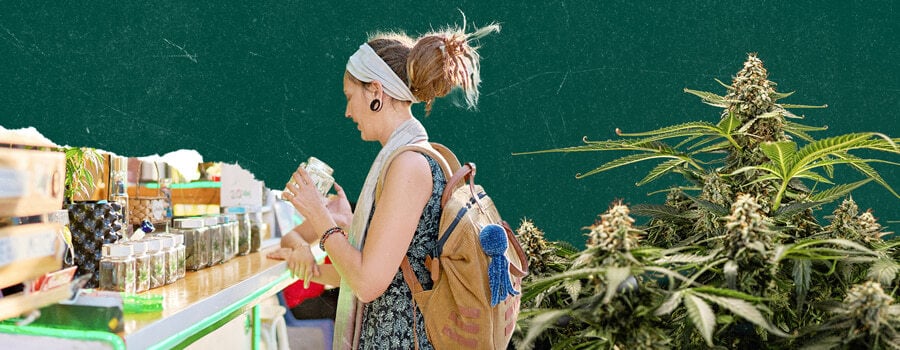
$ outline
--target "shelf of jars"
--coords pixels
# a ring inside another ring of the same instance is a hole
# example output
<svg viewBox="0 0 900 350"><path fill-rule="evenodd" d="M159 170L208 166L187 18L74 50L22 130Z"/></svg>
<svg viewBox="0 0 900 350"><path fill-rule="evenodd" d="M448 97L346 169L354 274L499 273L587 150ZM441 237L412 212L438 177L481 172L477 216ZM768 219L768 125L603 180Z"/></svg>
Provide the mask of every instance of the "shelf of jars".
<svg viewBox="0 0 900 350"><path fill-rule="evenodd" d="M222 324L243 314L255 312L256 305L266 298L272 296L295 280L290 276L283 261L268 259L264 255L278 246L277 238L264 242L259 252L237 257L226 262L195 271L188 271L184 278L167 285L141 293L146 296L159 296L161 301L161 311L145 313L124 313L122 331L115 333L100 331L88 331L30 325L26 326L17 326L9 322L0 324L0 344L16 345L12 348L32 348L36 344L50 345L50 348L91 345L95 348L120 349L164 349L185 346L217 328ZM252 326L259 330L258 316Z"/></svg>

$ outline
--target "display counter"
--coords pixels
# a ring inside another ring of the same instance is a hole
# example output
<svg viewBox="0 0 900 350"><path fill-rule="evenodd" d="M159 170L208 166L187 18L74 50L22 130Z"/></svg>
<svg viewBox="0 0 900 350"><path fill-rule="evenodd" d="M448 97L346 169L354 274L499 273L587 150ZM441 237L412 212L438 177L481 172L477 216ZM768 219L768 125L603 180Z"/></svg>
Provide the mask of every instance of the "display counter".
<svg viewBox="0 0 900 350"><path fill-rule="evenodd" d="M266 253L278 248L278 239L265 241L260 252L237 257L225 263L186 274L185 278L168 285L141 293L162 295L164 309L160 312L124 315L124 331L120 333L49 328L36 326L17 326L9 324L0 324L0 342L4 348L27 349L67 348L146 349L165 349L186 346L235 318L249 313L252 318L253 348L259 343L260 321L258 304L264 299L274 295L294 281L286 267L286 262L266 258Z"/></svg>

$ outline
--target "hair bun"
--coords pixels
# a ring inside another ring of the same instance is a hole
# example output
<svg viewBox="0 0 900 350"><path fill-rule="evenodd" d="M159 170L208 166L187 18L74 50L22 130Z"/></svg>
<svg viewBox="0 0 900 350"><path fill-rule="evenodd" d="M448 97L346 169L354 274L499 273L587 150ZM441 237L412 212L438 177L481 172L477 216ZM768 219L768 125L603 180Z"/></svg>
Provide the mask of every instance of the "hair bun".
<svg viewBox="0 0 900 350"><path fill-rule="evenodd" d="M425 111L429 113L435 98L445 96L455 87L461 87L466 95L467 108L472 108L476 106L478 98L478 87L480 83L480 58L476 47L471 46L470 42L490 33L499 31L499 25L493 24L467 34L464 27L460 29L449 29L444 31L427 34L418 39L410 52L407 62L407 69L410 89L419 100L426 102Z"/></svg>

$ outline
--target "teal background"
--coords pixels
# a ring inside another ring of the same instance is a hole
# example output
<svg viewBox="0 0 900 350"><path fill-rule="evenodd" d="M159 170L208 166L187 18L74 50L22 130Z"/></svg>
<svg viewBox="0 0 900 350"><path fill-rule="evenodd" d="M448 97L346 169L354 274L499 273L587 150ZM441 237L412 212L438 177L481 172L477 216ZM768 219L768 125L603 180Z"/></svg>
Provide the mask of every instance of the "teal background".
<svg viewBox="0 0 900 350"><path fill-rule="evenodd" d="M425 118L421 105L414 109L435 140L451 147L461 159L479 164L479 178L513 226L526 216L553 238L582 243L582 227L587 226L617 198L631 204L663 201L660 196L646 198L647 192L665 187L674 177L636 189L634 185L652 165L640 165L578 180L573 177L621 154L584 153L513 156L515 152L579 145L583 136L593 140L614 138L616 126L626 131L641 131L693 120L717 121L720 111L681 91L686 87L724 94L714 77L729 83L749 52L757 52L781 91L798 91L784 103L829 104L828 109L798 110L807 116L805 123L831 127L817 137L857 131L881 131L897 138L900 107L900 54L897 5L894 1L842 2L731 1L727 2L560 1L499 3L467 1L457 3L408 1L318 4L309 1L197 2L164 0L148 2L1 1L0 15L0 125L9 128L33 126L56 143L99 148L132 157L195 148L209 161L237 162L274 188L279 188L299 162L314 154L334 167L337 179L355 199L379 145L362 142L351 120L345 119L341 80L346 60L372 31L401 30L414 34L462 22L461 9L471 26L499 22L503 31L482 39L482 95L477 112L456 107L457 96L438 101L430 117ZM872 183L853 194L863 208L873 208L882 222L897 220L900 201ZM876 166L888 182L899 188L897 166Z"/></svg>

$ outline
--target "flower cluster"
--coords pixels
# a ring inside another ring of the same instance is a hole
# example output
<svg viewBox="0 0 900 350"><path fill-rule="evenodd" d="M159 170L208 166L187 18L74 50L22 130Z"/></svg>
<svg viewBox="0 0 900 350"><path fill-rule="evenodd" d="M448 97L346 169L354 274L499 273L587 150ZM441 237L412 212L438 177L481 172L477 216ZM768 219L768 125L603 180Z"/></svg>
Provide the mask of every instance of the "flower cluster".
<svg viewBox="0 0 900 350"><path fill-rule="evenodd" d="M869 332L869 334L877 334L881 325L888 323L889 314L889 308L893 301L892 297L884 292L879 282L868 281L861 284L856 285L851 288L844 300L845 309L849 316L856 321L857 326L862 328L861 330Z"/></svg>
<svg viewBox="0 0 900 350"><path fill-rule="evenodd" d="M605 213L600 216L601 220L589 228L587 247L590 248L598 247L601 251L612 252L617 251L626 252L638 246L642 231L633 228L634 219L629 216L630 211L627 205L621 204L615 204Z"/></svg>
<svg viewBox="0 0 900 350"><path fill-rule="evenodd" d="M827 228L832 234L838 237L869 242L874 242L881 241L883 237L891 232L882 232L882 227L874 216L870 210L857 215L858 211L858 207L856 203L851 197L843 201L841 205L836 208L831 216L825 217L831 220L831 224Z"/></svg>
<svg viewBox="0 0 900 350"><path fill-rule="evenodd" d="M553 249L544 236L544 232L538 229L530 220L524 219L517 230L518 239L528 260L528 264L531 275L539 276L548 270L546 264L553 260Z"/></svg>
<svg viewBox="0 0 900 350"><path fill-rule="evenodd" d="M729 253L729 257L735 258L743 251L748 248L758 252L764 254L772 247L773 241L773 232L769 229L770 225L766 216L762 213L761 208L755 197L749 194L740 194L731 207L731 215L723 217L726 231L725 238L725 247Z"/></svg>
<svg viewBox="0 0 900 350"><path fill-rule="evenodd" d="M761 60L757 58L755 53L751 53L745 62L743 67L733 79L731 92L726 96L726 100L733 101L729 110L739 116L745 121L750 118L769 111L774 104L771 96L775 91L772 83L768 79L767 70L764 68Z"/></svg>

